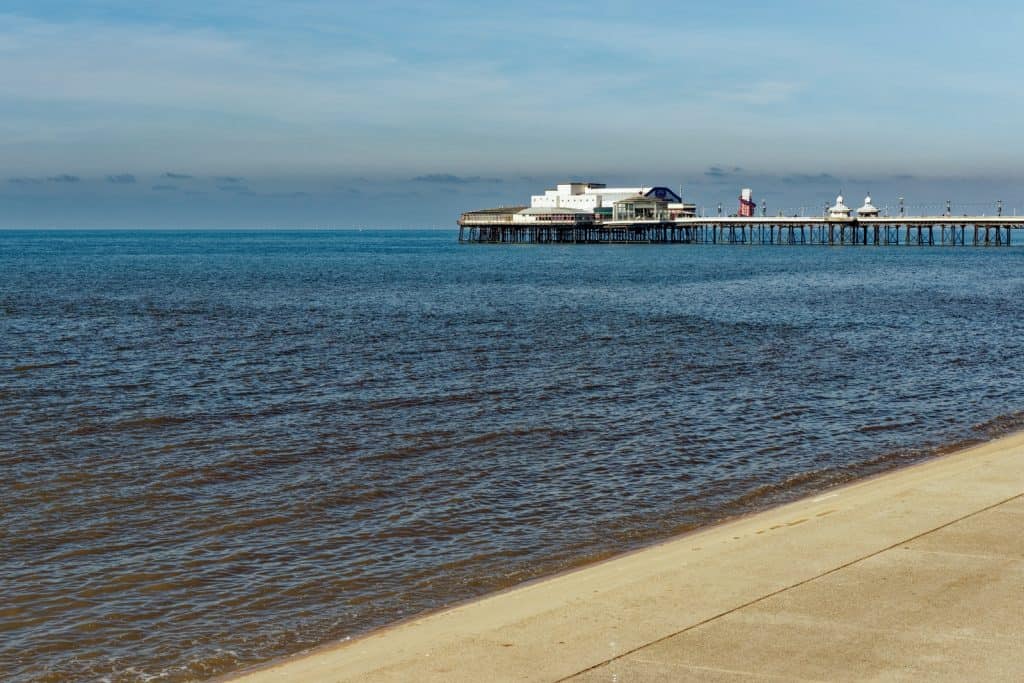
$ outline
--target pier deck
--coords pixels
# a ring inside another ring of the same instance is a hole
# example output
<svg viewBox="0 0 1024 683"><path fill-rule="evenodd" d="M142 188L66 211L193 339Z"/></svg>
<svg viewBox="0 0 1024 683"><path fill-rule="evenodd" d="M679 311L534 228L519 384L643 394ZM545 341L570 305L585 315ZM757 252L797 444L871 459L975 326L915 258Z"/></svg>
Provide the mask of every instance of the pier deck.
<svg viewBox="0 0 1024 683"><path fill-rule="evenodd" d="M1024 229L1024 217L988 216L931 216L868 218L845 220L833 220L822 217L757 217L679 218L671 220L609 221L590 223L560 223L526 224L490 219L464 218L460 222L459 241L463 243L506 244L682 244L876 246L1012 246L1014 230Z"/></svg>

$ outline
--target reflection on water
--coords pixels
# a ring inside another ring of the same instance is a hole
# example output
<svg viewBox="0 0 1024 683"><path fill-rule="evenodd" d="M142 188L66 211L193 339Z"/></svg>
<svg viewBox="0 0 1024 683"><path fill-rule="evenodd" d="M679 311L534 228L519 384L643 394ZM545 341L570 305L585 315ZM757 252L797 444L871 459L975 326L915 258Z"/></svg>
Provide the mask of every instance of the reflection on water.
<svg viewBox="0 0 1024 683"><path fill-rule="evenodd" d="M449 232L58 233L0 232L0 459L6 483L0 501L0 669L15 680L200 678L346 636L434 607L551 572L1018 427L1024 405L1021 375L1024 250L1012 249L673 247L458 247Z"/></svg>

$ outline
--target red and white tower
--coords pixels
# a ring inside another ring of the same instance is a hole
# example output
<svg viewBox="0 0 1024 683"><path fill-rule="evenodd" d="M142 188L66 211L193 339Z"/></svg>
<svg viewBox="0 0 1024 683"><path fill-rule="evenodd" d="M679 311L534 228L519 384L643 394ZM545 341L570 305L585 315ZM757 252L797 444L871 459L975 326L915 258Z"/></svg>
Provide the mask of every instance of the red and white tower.
<svg viewBox="0 0 1024 683"><path fill-rule="evenodd" d="M752 190L749 188L745 188L741 190L741 194L739 198L739 205L738 216L743 217L753 217L755 214L756 204L752 199Z"/></svg>

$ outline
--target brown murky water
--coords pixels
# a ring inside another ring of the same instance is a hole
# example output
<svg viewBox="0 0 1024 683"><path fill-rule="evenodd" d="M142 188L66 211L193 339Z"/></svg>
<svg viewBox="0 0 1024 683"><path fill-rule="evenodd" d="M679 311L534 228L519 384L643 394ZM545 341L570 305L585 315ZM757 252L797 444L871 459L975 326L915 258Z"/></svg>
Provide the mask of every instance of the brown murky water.
<svg viewBox="0 0 1024 683"><path fill-rule="evenodd" d="M1023 399L1024 250L713 247L553 248L457 247L450 233L0 232L0 669L7 680L195 680L355 634L397 619L627 549L733 514L755 509L1017 427Z"/></svg>

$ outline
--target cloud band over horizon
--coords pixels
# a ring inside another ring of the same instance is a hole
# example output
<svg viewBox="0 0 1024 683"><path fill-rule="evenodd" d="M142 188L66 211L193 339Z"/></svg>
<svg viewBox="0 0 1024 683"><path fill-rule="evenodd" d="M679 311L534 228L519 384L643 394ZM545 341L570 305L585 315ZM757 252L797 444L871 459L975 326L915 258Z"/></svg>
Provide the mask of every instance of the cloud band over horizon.
<svg viewBox="0 0 1024 683"><path fill-rule="evenodd" d="M1024 10L1012 2L992 2L982 7L893 5L877 1L845 8L797 0L770 5L741 1L725 7L654 1L639 8L569 2L554 7L534 1L484 9L467 2L416 3L387 1L355 8L317 0L289 4L232 0L210 5L193 0L123 9L98 1L12 0L0 16L0 177L7 177L0 199L50 192L58 200L115 190L125 206L158 186L178 186L178 201L191 197L195 221L203 221L203 201L280 201L282 214L306 210L294 200L349 202L375 194L358 187L360 177L402 188L391 195L411 220L444 193L451 203L508 201L523 196L527 178L551 181L569 176L686 185L716 198L736 183L753 183L793 199L862 178L964 178L961 194L982 192L985 178L1010 189L1021 173L1014 144L1024 92L1014 87L1017 59L1011 50Z"/></svg>

